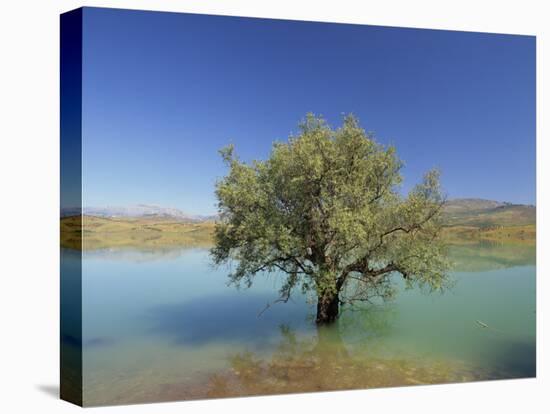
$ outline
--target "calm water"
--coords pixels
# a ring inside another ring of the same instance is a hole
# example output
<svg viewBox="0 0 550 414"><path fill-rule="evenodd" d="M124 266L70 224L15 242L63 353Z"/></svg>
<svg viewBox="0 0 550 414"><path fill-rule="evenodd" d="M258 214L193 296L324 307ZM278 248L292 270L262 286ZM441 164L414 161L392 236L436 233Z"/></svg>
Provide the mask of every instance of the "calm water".
<svg viewBox="0 0 550 414"><path fill-rule="evenodd" d="M292 302L274 305L258 316L266 304L276 299L279 276L258 277L252 289L239 290L227 286L226 269L211 268L207 250L181 249L148 251L126 250L86 251L83 262L83 367L84 404L92 405L276 393L358 388L525 377L535 376L535 281L534 248L480 245L453 248L452 257L457 264L453 275L455 286L444 294L427 295L417 290L401 291L394 302L344 310L338 322L329 328L317 329L313 322L314 306L297 293Z"/></svg>

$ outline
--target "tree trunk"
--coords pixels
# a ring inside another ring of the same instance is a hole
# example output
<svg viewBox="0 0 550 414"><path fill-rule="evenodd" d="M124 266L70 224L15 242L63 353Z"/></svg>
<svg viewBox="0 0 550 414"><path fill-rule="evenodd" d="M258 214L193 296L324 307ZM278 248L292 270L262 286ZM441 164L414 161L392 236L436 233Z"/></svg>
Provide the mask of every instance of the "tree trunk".
<svg viewBox="0 0 550 414"><path fill-rule="evenodd" d="M326 324L331 323L335 321L338 315L339 311L339 297L338 293L324 293L318 297L316 324Z"/></svg>

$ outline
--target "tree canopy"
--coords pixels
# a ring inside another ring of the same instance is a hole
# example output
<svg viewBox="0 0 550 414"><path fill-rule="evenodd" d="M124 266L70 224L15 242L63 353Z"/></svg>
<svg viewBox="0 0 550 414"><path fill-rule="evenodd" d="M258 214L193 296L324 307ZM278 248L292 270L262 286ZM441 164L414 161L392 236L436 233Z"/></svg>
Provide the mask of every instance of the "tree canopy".
<svg viewBox="0 0 550 414"><path fill-rule="evenodd" d="M280 291L280 301L287 301L295 287L317 295L317 323L331 322L337 317L340 303L368 300L374 296L389 297L394 293L391 274L401 274L409 287L417 285L435 290L445 287L448 266L444 244L440 238L442 207L445 201L441 191L438 170L426 172L423 180L405 196L400 194L402 162L397 158L395 147L378 144L372 135L361 128L355 117L346 116L340 128L332 129L322 118L309 114L301 124L299 135L289 137L288 142L275 142L268 159L245 163L236 156L233 145L220 150L229 172L215 184L220 217L215 230L215 245L210 252L216 264L231 262L235 264L230 275L231 282L250 286L255 275L265 272L278 272L286 276Z"/></svg>

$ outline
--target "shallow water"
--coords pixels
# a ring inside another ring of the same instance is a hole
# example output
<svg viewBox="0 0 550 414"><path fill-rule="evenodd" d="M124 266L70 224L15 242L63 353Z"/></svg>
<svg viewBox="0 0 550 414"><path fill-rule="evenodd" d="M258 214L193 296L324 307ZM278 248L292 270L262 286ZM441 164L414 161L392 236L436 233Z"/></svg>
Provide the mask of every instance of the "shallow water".
<svg viewBox="0 0 550 414"><path fill-rule="evenodd" d="M267 304L277 298L278 276L258 277L251 289L240 290L227 286L227 269L215 269L210 264L207 249L131 250L105 250L84 252L82 265L83 369L84 405L94 405L339 389L363 388L510 378L533 377L535 373L535 283L534 247L513 249L490 244L455 248L451 253L457 264L453 277L455 286L445 293L428 295L416 290L406 290L396 279L401 291L393 302L344 309L338 322L328 328L317 329L313 322L314 308L303 296L296 294L289 303L273 305L258 317Z"/></svg>

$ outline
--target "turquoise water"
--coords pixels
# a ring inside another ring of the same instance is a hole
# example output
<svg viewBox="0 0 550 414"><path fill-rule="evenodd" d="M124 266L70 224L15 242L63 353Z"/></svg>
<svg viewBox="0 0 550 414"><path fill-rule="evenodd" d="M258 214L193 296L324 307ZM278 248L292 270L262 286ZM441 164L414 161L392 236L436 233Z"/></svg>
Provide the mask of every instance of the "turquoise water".
<svg viewBox="0 0 550 414"><path fill-rule="evenodd" d="M425 294L416 290L403 290L400 281L395 280L402 290L392 302L355 308L344 308L338 322L329 328L317 329L313 322L314 308L306 297L297 293L289 303L274 305L258 316L268 303L276 299L281 276L258 277L252 288L240 290L227 285L227 269L212 267L206 249L131 250L101 250L84 252L82 284L83 294L82 312L84 405L94 405L274 393L405 385L535 376L535 281L534 248L508 249L500 246L481 245L456 248L451 253L458 265L452 275L454 287L443 294Z"/></svg>

